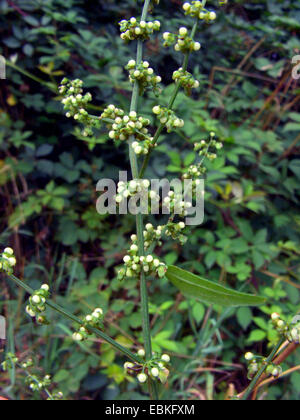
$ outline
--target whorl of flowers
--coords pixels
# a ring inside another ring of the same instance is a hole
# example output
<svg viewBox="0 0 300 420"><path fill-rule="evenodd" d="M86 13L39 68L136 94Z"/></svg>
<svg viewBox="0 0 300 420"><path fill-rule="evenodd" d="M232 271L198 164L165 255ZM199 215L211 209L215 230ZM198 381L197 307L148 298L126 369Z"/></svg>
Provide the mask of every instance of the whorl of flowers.
<svg viewBox="0 0 300 420"><path fill-rule="evenodd" d="M170 372L168 368L170 363L170 356L166 354L160 355L153 353L153 358L149 361L147 361L143 364L128 362L124 363L124 368L127 373L132 376L136 376L139 382L142 384L146 383L149 377L153 380L159 380L162 384L166 383ZM140 349L137 354L140 358L145 358L145 353L144 349Z"/></svg>
<svg viewBox="0 0 300 420"><path fill-rule="evenodd" d="M146 197L148 203L149 198L152 204L154 203L158 205L160 197L155 191L149 190L150 185L150 181L145 179L136 179L130 181L126 183L124 181L120 181L118 184L117 194L115 198L117 204L121 204L125 200L132 197L136 196L138 193L140 197Z"/></svg>
<svg viewBox="0 0 300 420"><path fill-rule="evenodd" d="M120 25L121 37L123 40L128 42L135 40L146 40L150 38L154 31L159 31L161 26L160 22L157 20L153 21L155 22L138 21L134 16L129 20L123 20L118 24Z"/></svg>
<svg viewBox="0 0 300 420"><path fill-rule="evenodd" d="M33 318L35 317L37 322L38 323L42 325L48 325L49 323L44 313L45 313L46 309L46 301L49 297L50 295L49 291L49 287L47 284L43 284L40 289L35 291L29 299L29 303L26 308L26 311L29 316Z"/></svg>
<svg viewBox="0 0 300 420"><path fill-rule="evenodd" d="M185 71L181 68L180 68L173 73L173 79L175 82L180 84L184 89L186 94L189 95L191 94L191 90L194 88L195 89L199 87L199 81L194 78L192 74L187 71Z"/></svg>
<svg viewBox="0 0 300 420"><path fill-rule="evenodd" d="M273 325L280 335L284 336L290 343L300 344L300 321L293 321L290 323L283 320L278 313L273 313L271 317Z"/></svg>
<svg viewBox="0 0 300 420"><path fill-rule="evenodd" d="M217 153L212 153L211 150L214 149L217 151L221 150L223 147L223 143L219 141L218 142L215 138L216 134L213 132L211 133L210 134L210 139L208 142L205 140L200 141L202 142L196 143L194 145L194 150L201 156L211 161L215 160L217 157Z"/></svg>
<svg viewBox="0 0 300 420"><path fill-rule="evenodd" d="M146 118L139 117L135 111L129 112L129 115L125 115L122 117L117 116L111 126L111 130L109 132L109 137L114 140L127 141L133 134L135 138L140 141L148 140L151 141L152 139L148 134L148 130L146 127L150 125L150 120Z"/></svg>
<svg viewBox="0 0 300 420"><path fill-rule="evenodd" d="M84 324L78 331L74 333L72 337L74 341L76 341L80 342L86 340L93 333L89 331L89 327L102 330L104 328L103 321L104 315L103 317L103 312L102 308L96 308L92 313L88 315L84 318L83 323Z"/></svg>
<svg viewBox="0 0 300 420"><path fill-rule="evenodd" d="M205 20L207 22L212 22L216 20L217 16L215 12L214 11L210 11L206 9L201 1L193 1L191 2L185 2L183 5L183 9L185 12L185 14L201 20ZM221 4L225 4L226 0L222 0Z"/></svg>
<svg viewBox="0 0 300 420"><path fill-rule="evenodd" d="M195 51L199 51L201 47L200 43L195 41L190 37L188 36L189 30L185 27L181 27L178 34L174 34L167 32L163 33L164 45L165 47L169 47L175 44L174 48L176 49L174 50L180 52L185 53L190 53Z"/></svg>
<svg viewBox="0 0 300 420"><path fill-rule="evenodd" d="M248 370L248 380L252 380L262 367L267 364L267 359L260 356L254 355L253 353L249 352L245 354L245 358L248 363L249 361ZM266 374L269 375L274 376L272 377L277 378L282 374L282 370L281 366L273 364L272 362L267 365L266 370Z"/></svg>
<svg viewBox="0 0 300 420"><path fill-rule="evenodd" d="M15 258L13 249L9 247L6 247L0 256L0 271L4 272L9 275L13 273L13 268L15 267L16 263L16 258Z"/></svg>
<svg viewBox="0 0 300 420"><path fill-rule="evenodd" d="M83 92L83 80L77 79L70 81L66 78L64 78L61 83L61 85L59 88L59 92L65 97L62 99L62 103L66 112L66 116L69 118L74 118L74 120L84 125L86 127L82 132L83 136L86 137L92 134L92 128L100 128L100 122L98 118L94 118L90 116L86 109L88 104L92 101L92 96L89 92L84 95Z"/></svg>
<svg viewBox="0 0 300 420"><path fill-rule="evenodd" d="M181 119L176 116L173 110L168 109L168 108L157 105L157 106L153 107L153 113L159 118L160 122L166 126L168 132L170 132L179 128L182 128L184 125L184 120Z"/></svg>
<svg viewBox="0 0 300 420"><path fill-rule="evenodd" d="M156 275L161 278L164 277L168 267L155 256L151 255L141 256L138 255L138 245L135 243L133 243L130 248L129 252L123 259L125 267L119 270L118 275L118 279L122 280L126 278L139 278L142 272L148 276L152 275Z"/></svg>
<svg viewBox="0 0 300 420"><path fill-rule="evenodd" d="M155 75L153 68L151 68L149 62L144 61L139 64L137 64L135 60L130 60L125 68L129 71L129 79L131 83L138 81L140 89L140 94L144 93L144 90L151 87L155 95L158 96L160 92L159 85L162 80L160 76Z"/></svg>

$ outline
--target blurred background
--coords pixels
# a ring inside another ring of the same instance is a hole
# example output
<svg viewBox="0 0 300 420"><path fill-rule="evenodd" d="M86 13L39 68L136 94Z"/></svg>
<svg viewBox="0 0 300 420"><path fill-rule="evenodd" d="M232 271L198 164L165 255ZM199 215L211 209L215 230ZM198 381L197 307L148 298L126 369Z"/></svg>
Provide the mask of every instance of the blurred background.
<svg viewBox="0 0 300 420"><path fill-rule="evenodd" d="M184 247L168 241L157 252L166 264L175 264L238 290L247 283L246 290L268 297L268 304L258 309L238 309L227 311L219 307L209 308L195 300L187 300L164 279L149 283L151 320L154 350L171 353L173 369L170 382L161 392L164 399L223 399L235 390L242 391L247 384L247 373L243 355L248 350L265 355L278 339L268 317L275 310L287 318L299 312L300 264L299 230L300 130L300 81L292 77L292 58L300 53L300 4L298 0L236 0L219 9L217 24L202 25L197 37L202 45L201 52L192 55L189 68L200 82L200 89L190 97L179 94L175 109L187 123L179 132L166 136L151 159L147 177L176 176L194 160L193 144L214 131L225 147L215 161L207 164L205 223L188 231L189 241ZM14 247L18 263L15 273L36 290L44 281L50 284L55 300L80 317L99 305L106 311L106 332L124 345L136 351L142 344L138 286L135 281L118 282L115 269L120 265L136 223L132 216L100 216L96 211L96 182L105 177L118 179L119 170L129 170L127 146L116 148L105 131L95 132L95 137L85 141L75 123L65 118L58 91L58 85L63 77L82 79L93 96L93 114L100 115L105 105L113 103L127 110L132 90L123 66L135 55L134 45L125 45L119 36L118 21L140 14L142 2L130 0L0 0L0 53L7 59L6 80L0 80L0 245ZM105 343L95 339L78 345L70 339L75 327L51 312L52 325L36 328L24 311L27 295L1 276L0 311L8 320L7 350L15 351L21 359L33 357L39 374L51 374L56 385L68 399L146 399L141 388L123 370L124 359ZM146 43L145 57L162 77L165 86L159 102L166 105L172 89L172 72L181 65L181 55L162 47L161 35ZM300 353L295 352L283 364L285 370L296 367L287 378L260 390L260 397L267 399L300 399ZM24 373L18 369L12 373L0 373L0 391L3 396L16 399L44 399L45 395L33 394L24 383ZM162 31L175 31L184 23L190 27L192 22L181 14L182 1L170 0L155 8L154 17L162 22ZM158 101L152 93L148 93L140 108L143 115L152 117L151 109ZM216 334L210 334L214 325Z"/></svg>

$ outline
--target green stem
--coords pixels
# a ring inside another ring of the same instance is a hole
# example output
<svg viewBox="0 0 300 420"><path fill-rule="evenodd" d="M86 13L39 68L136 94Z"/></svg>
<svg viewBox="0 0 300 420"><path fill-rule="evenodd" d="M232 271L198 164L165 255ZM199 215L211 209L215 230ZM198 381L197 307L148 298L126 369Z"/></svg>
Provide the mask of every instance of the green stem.
<svg viewBox="0 0 300 420"><path fill-rule="evenodd" d="M145 349L146 361L151 360L152 356L152 350L150 326L149 313L147 284L144 272L141 272L140 279L141 308L142 318L143 340ZM138 248L139 256L144 256L145 252L144 243L144 238L143 234L144 228L143 217L140 212L136 217L136 224L138 243ZM139 173L137 157L132 147L132 144L135 140L132 135L129 142L129 153L132 176L133 179L139 179ZM139 90L139 84L136 80L133 87L130 110L132 112L137 112L138 108ZM143 41L138 41L137 46L136 63L141 63L143 56ZM151 398L158 399L158 394L156 385L149 377L149 389ZM141 20L146 20L150 4L150 0L145 0L141 18Z"/></svg>
<svg viewBox="0 0 300 420"><path fill-rule="evenodd" d="M255 388L262 375L263 375L267 368L267 367L273 360L280 348L284 343L286 338L282 338L276 345L264 364L255 377L254 377L249 386L243 395L241 399L242 400L247 400Z"/></svg>
<svg viewBox="0 0 300 420"><path fill-rule="evenodd" d="M95 328L87 327L81 319L75 316L63 308L52 301L47 299L46 304L47 306L52 309L59 313L66 318L67 318L87 329L92 333L99 337L113 346L113 347L127 356L136 363L143 364L143 360L121 345L114 340L110 337L101 331ZM24 283L24 282L13 275L8 275L9 278L15 283L22 288L27 292L32 295L35 291L30 287Z"/></svg>
<svg viewBox="0 0 300 420"><path fill-rule="evenodd" d="M180 90L181 86L180 82L175 85L175 86L174 90L168 104L168 110L172 110L178 94ZM153 148L151 148L148 153L144 160L139 176L142 179L147 168ZM154 146L156 145L159 138L166 124L160 124L155 134L151 143L153 147ZM189 59L189 58L191 54L190 52L185 54L182 67L183 71L187 71ZM194 39L198 26L199 21L198 18L194 24L191 34L191 38Z"/></svg>

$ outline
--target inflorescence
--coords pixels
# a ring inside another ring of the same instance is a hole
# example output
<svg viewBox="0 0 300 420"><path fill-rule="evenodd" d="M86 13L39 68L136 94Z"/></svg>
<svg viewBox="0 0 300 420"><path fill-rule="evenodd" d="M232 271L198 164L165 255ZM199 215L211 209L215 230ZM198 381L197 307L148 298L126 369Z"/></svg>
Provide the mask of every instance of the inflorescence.
<svg viewBox="0 0 300 420"><path fill-rule="evenodd" d="M28 315L33 318L35 317L37 322L38 323L42 325L48 325L49 323L45 315L46 307L46 299L48 299L50 294L49 291L49 287L47 284L43 284L40 289L35 291L29 299L29 303L26 308L26 311Z"/></svg>
<svg viewBox="0 0 300 420"><path fill-rule="evenodd" d="M162 107L158 105L154 107L153 108L153 113L159 118L160 122L166 126L167 130L169 133L174 130L181 128L184 126L184 120L181 119L176 116L173 110L171 110L166 107Z"/></svg>
<svg viewBox="0 0 300 420"><path fill-rule="evenodd" d="M153 21L155 22L138 21L134 16L129 20L123 20L118 24L120 25L121 37L124 41L142 40L146 40L150 38L154 31L159 31L161 26L160 22L157 20Z"/></svg>
<svg viewBox="0 0 300 420"><path fill-rule="evenodd" d="M61 85L59 88L59 92L65 97L62 99L62 103L66 112L66 116L69 118L73 117L76 122L82 123L85 127L81 134L85 137L92 135L92 128L100 128L100 122L98 118L94 118L90 116L86 109L88 104L92 101L92 95L88 92L84 96L82 86L83 88L83 80L77 79L70 81L66 78L64 78L61 83Z"/></svg>
<svg viewBox="0 0 300 420"><path fill-rule="evenodd" d="M124 364L124 368L128 374L132 376L136 376L138 380L141 384L146 383L149 377L153 380L158 380L164 384L166 383L170 372L169 371L168 366L170 363L170 356L166 354L160 355L153 353L152 359L141 364L131 362L127 362ZM140 358L145 358L145 353L144 349L140 349L137 354Z"/></svg>
<svg viewBox="0 0 300 420"><path fill-rule="evenodd" d="M100 308L96 308L93 312L85 317L83 321L84 326L81 326L79 330L73 334L73 340L79 342L87 340L90 335L93 333L89 331L89 328L93 328L101 330L104 328L103 321L104 316L103 315L103 310Z"/></svg>
<svg viewBox="0 0 300 420"><path fill-rule="evenodd" d="M4 272L7 274L11 275L13 272L13 268L15 267L16 263L16 258L15 258L13 249L9 247L6 247L3 252L0 256L0 271Z"/></svg>
<svg viewBox="0 0 300 420"><path fill-rule="evenodd" d="M144 90L151 87L155 95L158 96L161 90L159 88L159 84L162 80L160 76L155 75L153 68L151 68L149 62L144 61L139 64L137 64L135 60L130 60L125 68L129 71L129 79L131 83L135 83L136 80L139 84L140 90L141 95L144 91Z"/></svg>

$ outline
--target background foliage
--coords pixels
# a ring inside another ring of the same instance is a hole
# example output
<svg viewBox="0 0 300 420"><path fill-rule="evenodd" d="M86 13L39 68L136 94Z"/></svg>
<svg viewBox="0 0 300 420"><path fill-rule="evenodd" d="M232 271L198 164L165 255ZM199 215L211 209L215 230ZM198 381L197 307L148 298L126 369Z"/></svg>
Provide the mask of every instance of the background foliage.
<svg viewBox="0 0 300 420"><path fill-rule="evenodd" d="M215 25L202 27L198 37L204 48L193 56L190 67L201 82L200 92L191 98L180 94L177 103L178 113L187 121L185 127L160 145L152 158L147 175L165 177L177 174L194 159L192 144L214 130L226 146L218 159L209 165L206 183L206 213L204 225L190 230L188 244L183 248L171 242L159 250L165 263L178 265L237 289L248 283L248 289L268 297L268 305L258 309L241 309L224 312L220 307L209 308L194 300L187 301L164 279L150 284L152 324L154 347L171 353L173 358L172 380L162 393L164 398L224 399L231 383L240 392L247 383L243 354L247 350L265 353L277 339L269 321L269 314L276 311L287 317L299 311L300 266L299 237L300 223L299 208L300 150L299 82L291 78L291 58L299 52L300 5L297 0L235 0L222 9ZM1 80L0 105L0 150L1 244L14 246L19 264L16 272L34 289L45 281L50 283L56 300L80 316L99 305L107 311L106 330L121 343L135 349L141 347L141 325L138 290L135 282L118 283L115 268L121 264L130 234L134 229L134 219L130 216L118 217L98 215L95 208L97 180L106 177L117 178L119 169L129 170L126 147L115 148L104 132L99 132L87 145L71 122L64 117L56 88L63 76L83 79L87 89L93 92L95 108L93 113L100 113L106 103L129 104L131 87L123 68L134 52L119 39L117 22L140 12L141 3L136 1L38 0L0 0L1 54L8 59L7 80ZM145 399L142 390L131 380L127 381L122 367L124 360L107 345L96 340L78 345L71 340L72 327L52 314L53 325L37 329L24 313L24 293L1 279L0 308L9 320L8 349L17 351L22 358L35 354L40 372L50 373L68 399ZM146 44L147 57L166 85L160 102L168 101L174 71L178 66L181 57L162 47L157 38ZM298 399L300 395L300 374L296 370L290 377L263 391L266 399ZM171 31L182 24L181 1L174 0L161 3L154 15L162 21L162 30ZM0 379L2 393L13 398L39 399L24 387L22 371L11 376L2 373ZM143 113L150 116L156 100L150 93L143 105ZM286 361L285 368L300 365L300 355L296 353Z"/></svg>

